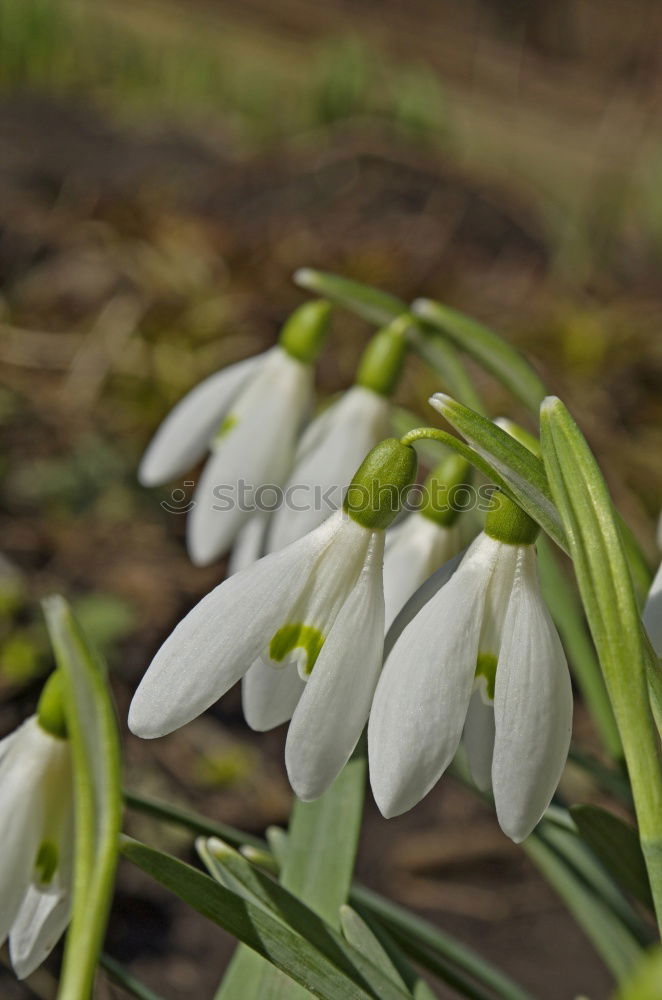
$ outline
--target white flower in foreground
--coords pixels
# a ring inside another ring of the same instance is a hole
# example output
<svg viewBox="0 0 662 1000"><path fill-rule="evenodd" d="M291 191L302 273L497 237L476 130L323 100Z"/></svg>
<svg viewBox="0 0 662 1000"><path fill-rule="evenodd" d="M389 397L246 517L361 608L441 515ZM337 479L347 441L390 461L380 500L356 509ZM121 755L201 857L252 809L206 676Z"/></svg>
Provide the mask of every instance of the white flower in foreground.
<svg viewBox="0 0 662 1000"><path fill-rule="evenodd" d="M286 745L286 764L292 788L303 799L312 799L323 793L348 761L365 725L382 661L384 625L382 574L384 531L399 509L416 473L416 458L413 449L388 439L369 453L352 482L344 507L311 533L224 581L189 613L159 650L134 696L129 713L129 726L134 733L145 738L159 737L187 723L208 708L244 675L250 675L244 695L248 723L263 730L291 718Z"/></svg>
<svg viewBox="0 0 662 1000"><path fill-rule="evenodd" d="M453 575L408 622L404 607L405 624L390 650L374 698L368 729L371 782L377 804L385 816L394 816L412 807L435 785L454 756L463 734L472 774L480 788L492 785L498 820L505 833L517 842L525 839L541 818L558 784L568 752L572 720L572 695L569 673L560 640L540 594L533 543L536 529L526 516L502 497L500 509L487 516L486 529L471 545Z"/></svg>
<svg viewBox="0 0 662 1000"><path fill-rule="evenodd" d="M0 946L8 936L11 963L19 979L27 977L44 961L65 930L69 920L73 853L73 783L69 743L62 728L63 718L57 711L43 711L53 689L50 681L44 692L38 715L31 717L13 733L0 742L0 844Z"/></svg>
<svg viewBox="0 0 662 1000"><path fill-rule="evenodd" d="M290 470L298 434L313 401L313 361L319 349L328 324L329 306L325 301L307 303L294 312L283 329L278 346L257 357L231 366L207 379L190 392L166 418L147 449L138 471L142 485L157 485L183 473L209 450L210 454L197 485L187 523L187 544L192 561L198 565L206 565L228 550L241 527L251 514L252 491L263 485L280 485ZM239 503L238 486L242 479L250 494Z"/></svg>
<svg viewBox="0 0 662 1000"><path fill-rule="evenodd" d="M293 468L285 488L286 502L272 515L266 541L267 552L277 551L321 524L342 502L342 490L368 452L389 433L391 420L390 397L400 376L406 352L405 325L397 319L386 328L377 332L368 345L359 364L355 383L311 422L300 441Z"/></svg>

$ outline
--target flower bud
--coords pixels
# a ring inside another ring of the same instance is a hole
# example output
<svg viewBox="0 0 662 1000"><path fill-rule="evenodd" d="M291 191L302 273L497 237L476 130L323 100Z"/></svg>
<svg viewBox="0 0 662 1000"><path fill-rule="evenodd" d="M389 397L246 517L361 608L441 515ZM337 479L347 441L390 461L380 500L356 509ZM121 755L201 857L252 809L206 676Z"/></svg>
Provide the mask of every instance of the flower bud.
<svg viewBox="0 0 662 1000"><path fill-rule="evenodd" d="M498 541L512 545L532 545L535 541L540 530L538 524L515 503L506 496L502 491L498 490L493 496L498 505L496 509L487 514L484 530L487 535Z"/></svg>
<svg viewBox="0 0 662 1000"><path fill-rule="evenodd" d="M330 303L321 299L305 303L297 308L286 321L279 336L279 345L293 358L303 363L310 364L315 360L321 349L327 334L331 309Z"/></svg>
<svg viewBox="0 0 662 1000"><path fill-rule="evenodd" d="M415 479L417 470L417 457L413 448L393 438L387 438L370 451L353 477L343 504L343 509L357 523L370 530L384 530L389 526L401 509L407 497L408 492Z"/></svg>
<svg viewBox="0 0 662 1000"><path fill-rule="evenodd" d="M58 670L51 674L43 688L37 707L37 720L41 728L51 736L61 739L68 739L68 733L62 690L62 679Z"/></svg>
<svg viewBox="0 0 662 1000"><path fill-rule="evenodd" d="M401 374L407 349L406 332L410 322L407 316L398 318L386 327L375 334L368 344L360 360L356 378L356 384L372 390L380 395L389 396L393 393Z"/></svg>

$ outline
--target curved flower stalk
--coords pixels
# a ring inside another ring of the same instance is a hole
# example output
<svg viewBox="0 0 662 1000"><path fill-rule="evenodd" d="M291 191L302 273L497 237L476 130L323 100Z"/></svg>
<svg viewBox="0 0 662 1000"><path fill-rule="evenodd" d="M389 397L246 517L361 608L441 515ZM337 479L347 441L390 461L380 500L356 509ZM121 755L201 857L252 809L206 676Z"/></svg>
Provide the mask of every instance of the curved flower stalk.
<svg viewBox="0 0 662 1000"><path fill-rule="evenodd" d="M355 383L311 422L301 439L285 493L291 495L291 502L280 507L271 518L266 539L266 552L277 551L317 527L342 503L340 488L349 482L354 472L370 450L389 434L391 418L390 398L401 374L406 352L406 325L397 320L374 336L368 345L359 364Z"/></svg>
<svg viewBox="0 0 662 1000"><path fill-rule="evenodd" d="M454 506L455 492L469 478L469 464L459 456L451 455L439 464L428 477L423 486L423 501L419 509L411 513L387 532L384 565L385 626L387 631L407 601L432 574L455 555L461 549L461 539L457 522L460 511Z"/></svg>
<svg viewBox="0 0 662 1000"><path fill-rule="evenodd" d="M47 957L67 927L70 915L73 851L73 778L69 744L59 692L59 677L55 673L46 685L37 712L0 743L0 898L0 945L8 936L11 962L18 977L22 979L30 975Z"/></svg>
<svg viewBox="0 0 662 1000"><path fill-rule="evenodd" d="M499 823L506 834L519 843L530 833L543 814L557 786L569 749L572 719L571 683L563 649L539 590L534 545L538 527L504 496L498 509L487 516L485 530L468 549L455 573L405 625L389 653L375 695L368 728L371 783L377 804L385 817L396 815L414 806L437 782L455 754L463 736L471 771L479 788L492 786Z"/></svg>
<svg viewBox="0 0 662 1000"><path fill-rule="evenodd" d="M132 700L128 726L138 735L150 739L171 732L203 712L245 674L252 673L244 700L248 723L259 729L268 729L291 718L285 753L288 776L297 796L307 801L321 795L345 766L365 726L382 661L384 630L384 604L382 578L384 531L396 515L416 474L415 450L389 438L369 453L354 477L343 506L313 532L222 582L185 617L156 655Z"/></svg>
<svg viewBox="0 0 662 1000"><path fill-rule="evenodd" d="M282 330L278 345L257 357L235 364L208 378L186 395L163 422L145 453L137 475L144 486L159 485L183 473L209 450L210 455L197 485L187 523L187 547L195 565L206 565L226 552L252 511L250 501L240 502L238 484L241 479L250 491L266 484L280 485L290 470L298 434L313 401L313 363L322 344L328 324L330 306L324 300L303 305L294 312Z"/></svg>

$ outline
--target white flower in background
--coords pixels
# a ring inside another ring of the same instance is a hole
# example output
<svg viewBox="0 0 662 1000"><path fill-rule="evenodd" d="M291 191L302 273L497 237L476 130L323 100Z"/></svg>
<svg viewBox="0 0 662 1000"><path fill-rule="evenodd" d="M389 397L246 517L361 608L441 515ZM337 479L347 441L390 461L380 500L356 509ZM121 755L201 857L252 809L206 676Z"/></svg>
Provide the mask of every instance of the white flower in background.
<svg viewBox="0 0 662 1000"><path fill-rule="evenodd" d="M404 608L404 626L390 649L375 695L368 728L371 783L377 804L385 817L396 815L414 806L435 785L456 753L462 733L473 777L481 788L492 786L499 823L506 834L519 843L530 833L548 806L562 773L570 742L573 704L570 677L561 643L540 593L533 542L537 529L522 512L502 496L499 509L487 515L486 529L469 548L451 578L410 618Z"/></svg>
<svg viewBox="0 0 662 1000"><path fill-rule="evenodd" d="M191 611L162 646L147 671L133 699L129 715L129 728L138 735L149 739L169 733L202 713L244 675L252 674L244 694L248 722L258 728L269 728L291 717L286 746L286 764L292 788L303 800L321 796L347 762L365 725L382 661L384 625L382 574L384 531L399 509L416 473L416 458L413 449L389 439L373 449L355 475L342 511L337 511L311 533L224 581ZM354 488L361 494L354 510Z"/></svg>
<svg viewBox="0 0 662 1000"><path fill-rule="evenodd" d="M342 503L342 490L369 451L390 432L391 416L390 396L394 390L402 370L406 351L405 324L398 319L371 339L360 361L355 384L314 419L301 438L294 464L285 489L288 500L271 517L266 538L266 551L277 551L321 524Z"/></svg>
<svg viewBox="0 0 662 1000"><path fill-rule="evenodd" d="M45 688L37 715L30 718L14 732L0 742L0 844L0 946L9 936L9 952L13 968L20 979L27 977L44 961L63 933L69 921L73 854L73 781L69 743L64 732L61 711L54 703L60 697L54 694L55 675Z"/></svg>
<svg viewBox="0 0 662 1000"><path fill-rule="evenodd" d="M328 326L329 305L322 301L305 304L294 312L284 327L277 346L257 357L233 365L203 381L174 408L156 433L139 467L139 478L143 485L157 485L183 473L209 450L210 454L195 490L187 524L187 543L192 562L204 566L229 550L239 530L251 515L252 491L263 485L281 485L290 469L300 428L313 402L313 364ZM240 504L237 486L242 479L250 493Z"/></svg>
<svg viewBox="0 0 662 1000"><path fill-rule="evenodd" d="M662 657L662 563L661 563L650 589L642 615L643 621L657 655ZM658 547L662 549L662 514L658 523Z"/></svg>
<svg viewBox="0 0 662 1000"><path fill-rule="evenodd" d="M469 478L469 464L457 455L451 455L439 464L427 478L423 486L421 506L387 531L384 564L385 625L387 631L400 611L415 591L438 569L460 550L461 544L460 534L457 522L459 511L455 505L456 492Z"/></svg>

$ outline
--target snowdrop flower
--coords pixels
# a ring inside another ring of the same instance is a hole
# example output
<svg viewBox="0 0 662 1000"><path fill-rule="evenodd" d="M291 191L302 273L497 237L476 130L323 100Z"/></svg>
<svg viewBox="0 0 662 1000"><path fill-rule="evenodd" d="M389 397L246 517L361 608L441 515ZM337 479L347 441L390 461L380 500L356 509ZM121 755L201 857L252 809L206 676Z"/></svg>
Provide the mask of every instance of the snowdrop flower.
<svg viewBox="0 0 662 1000"><path fill-rule="evenodd" d="M276 511L271 519L266 541L266 551L272 552L282 548L322 523L342 503L341 491L368 452L389 433L391 413L390 397L401 374L406 350L406 323L398 319L372 337L361 359L355 383L311 423L302 437L285 491L289 500Z"/></svg>
<svg viewBox="0 0 662 1000"><path fill-rule="evenodd" d="M414 592L440 567L460 550L460 537L457 522L459 511L454 505L455 491L468 480L469 464L459 456L453 455L446 459L432 472L423 485L423 501L419 509L411 513L400 523L389 529L386 538L384 566L385 625L387 632L397 615Z"/></svg>
<svg viewBox="0 0 662 1000"><path fill-rule="evenodd" d="M492 786L499 823L506 834L519 843L531 832L551 800L563 770L569 746L572 718L571 684L563 649L539 590L534 543L538 526L501 494L499 508L487 514L485 530L469 548L452 576L409 621L406 606L402 613L406 623L391 647L375 695L368 728L371 783L377 804L385 816L394 816L412 807L436 784L455 754L463 734L472 775L481 789Z"/></svg>
<svg viewBox="0 0 662 1000"><path fill-rule="evenodd" d="M650 589L644 608L642 617L645 626L657 655L662 657L662 563L661 563ZM658 547L662 548L662 514L658 523Z"/></svg>
<svg viewBox="0 0 662 1000"><path fill-rule="evenodd" d="M327 330L330 304L320 301L305 304L294 312L281 331L278 345L255 358L235 364L208 378L186 395L164 421L149 446L139 467L139 481L146 486L158 485L181 474L210 450L210 455L195 490L187 524L187 546L193 563L204 566L226 552L251 512L250 502L240 503L237 492L240 479L252 490L266 484L280 485L289 472L302 423L311 406L313 389L313 363Z"/></svg>
<svg viewBox="0 0 662 1000"><path fill-rule="evenodd" d="M130 707L129 726L136 735L149 739L169 733L202 713L244 675L253 671L247 702L248 722L263 730L291 718L285 753L290 783L299 797L306 800L320 796L345 766L364 728L381 666L384 634L384 608L382 569L385 530L400 509L417 470L414 450L393 439L387 439L369 453L353 479L342 508L309 534L224 581L188 614L160 649L143 678Z"/></svg>
<svg viewBox="0 0 662 1000"><path fill-rule="evenodd" d="M64 931L69 922L73 849L73 781L69 745L59 692L59 676L55 673L45 686L37 713L0 743L0 898L0 946L8 936L10 957L17 976L22 979L31 974L46 958Z"/></svg>

